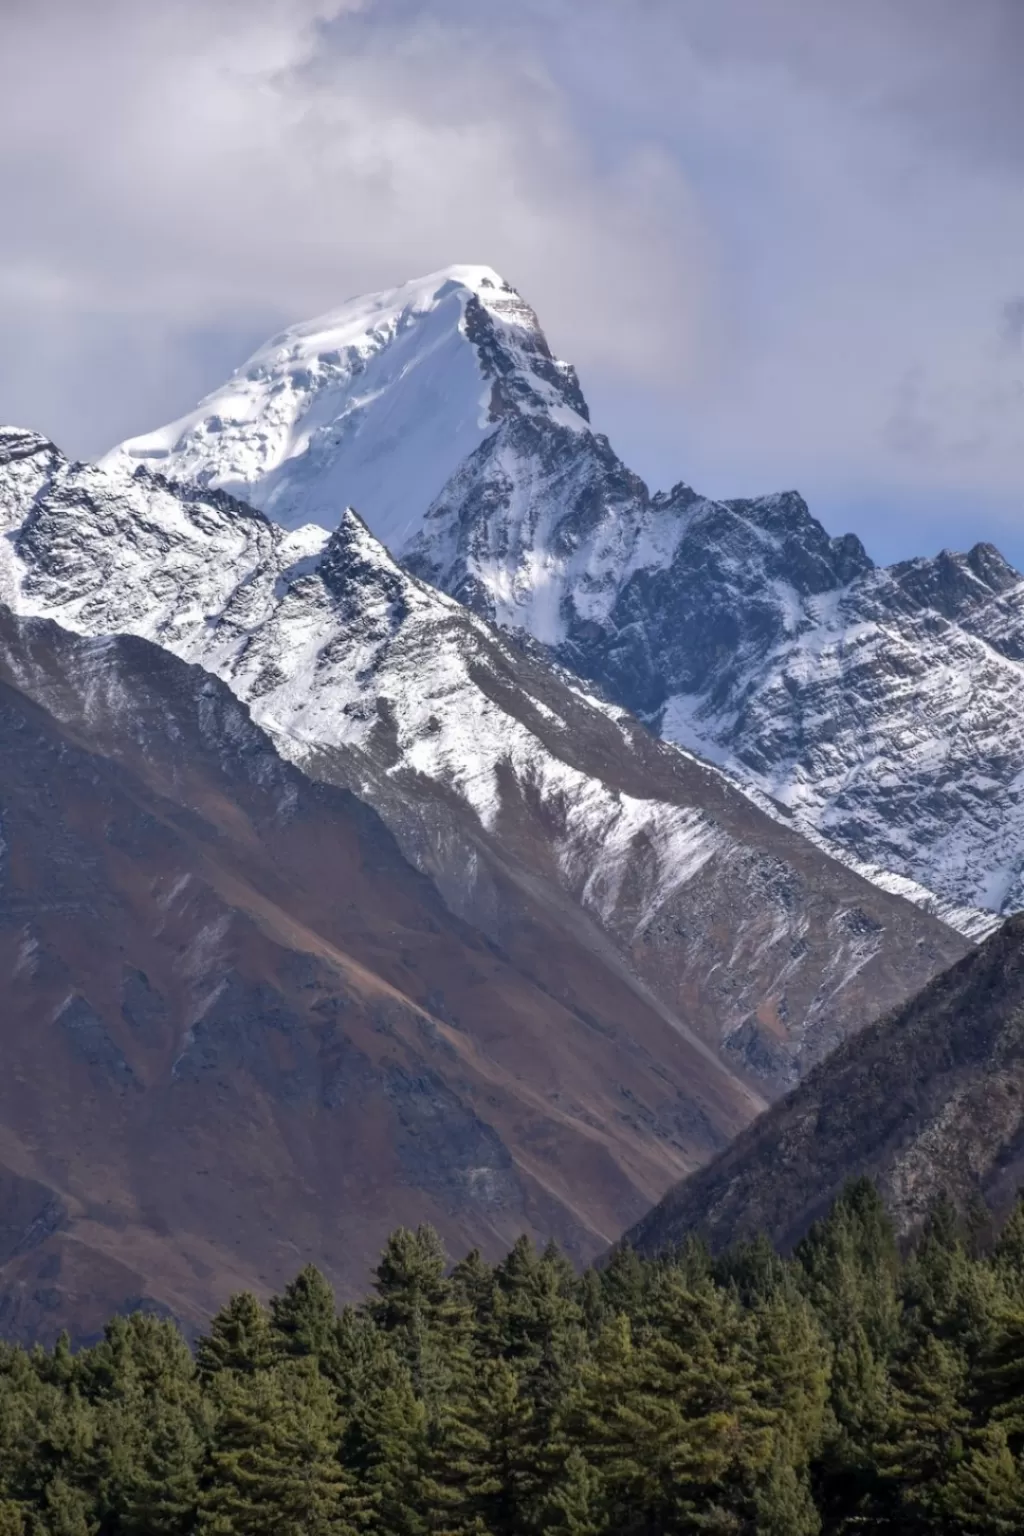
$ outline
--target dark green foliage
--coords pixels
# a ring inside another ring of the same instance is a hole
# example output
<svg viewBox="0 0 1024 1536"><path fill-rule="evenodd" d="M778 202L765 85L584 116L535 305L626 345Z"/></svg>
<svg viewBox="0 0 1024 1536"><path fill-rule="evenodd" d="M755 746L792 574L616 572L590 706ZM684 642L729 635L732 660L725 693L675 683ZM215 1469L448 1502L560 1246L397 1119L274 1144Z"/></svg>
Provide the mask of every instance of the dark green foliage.
<svg viewBox="0 0 1024 1536"><path fill-rule="evenodd" d="M311 1357L329 1367L335 1351L337 1323L336 1303L333 1290L319 1270L310 1265L304 1268L279 1297L274 1297L270 1304L272 1331L279 1350L288 1355L305 1358Z"/></svg>
<svg viewBox="0 0 1024 1536"><path fill-rule="evenodd" d="M579 1278L554 1246L539 1253L525 1237L493 1268L474 1252L450 1270L438 1236L428 1228L394 1233L380 1261L371 1298L338 1314L328 1281L309 1266L268 1307L246 1293L225 1304L192 1356L174 1325L145 1315L113 1319L98 1345L73 1353L65 1337L49 1352L0 1344L0 1536L699 1536L933 1536L1016 1536L1024 1530L1024 1206L1017 1208L987 1255L981 1222L962 1224L948 1204L937 1205L912 1251L901 1256L876 1191L864 1181L851 1186L787 1261L758 1239L714 1260L695 1240L656 1262L619 1248L604 1267Z"/></svg>
<svg viewBox="0 0 1024 1536"><path fill-rule="evenodd" d="M342 1426L335 1396L311 1359L285 1360L262 1372L245 1375L224 1372L216 1382L216 1414L201 1480L199 1530L212 1536L327 1536L331 1532L341 1532L346 1480L339 1456Z"/></svg>
<svg viewBox="0 0 1024 1536"><path fill-rule="evenodd" d="M199 1341L196 1356L197 1367L201 1376L208 1379L223 1369L246 1373L266 1369L273 1362L275 1350L268 1314L255 1296L247 1291L231 1298L227 1305L214 1317L208 1334Z"/></svg>

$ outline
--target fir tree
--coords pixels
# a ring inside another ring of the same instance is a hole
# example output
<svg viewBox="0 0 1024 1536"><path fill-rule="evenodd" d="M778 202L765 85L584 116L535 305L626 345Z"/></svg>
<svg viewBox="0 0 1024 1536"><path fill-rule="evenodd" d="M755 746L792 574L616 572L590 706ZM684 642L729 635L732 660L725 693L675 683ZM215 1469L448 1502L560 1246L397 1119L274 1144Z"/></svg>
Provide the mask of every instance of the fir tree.
<svg viewBox="0 0 1024 1536"><path fill-rule="evenodd" d="M275 1360L275 1345L267 1312L255 1296L247 1291L233 1296L228 1303L212 1320L208 1334L199 1340L196 1355L196 1364L201 1377L208 1381L220 1371L230 1370L245 1374L267 1369Z"/></svg>
<svg viewBox="0 0 1024 1536"><path fill-rule="evenodd" d="M339 1457L342 1429L333 1392L310 1358L284 1361L265 1371L245 1376L222 1372L217 1382L219 1411L200 1488L200 1530L210 1536L340 1536L346 1529L342 1518L346 1484Z"/></svg>
<svg viewBox="0 0 1024 1536"><path fill-rule="evenodd" d="M286 1354L300 1358L311 1357L322 1363L329 1375L336 1348L337 1313L334 1292L327 1280L315 1266L307 1265L286 1288L282 1295L271 1298L270 1309L272 1331L280 1349Z"/></svg>

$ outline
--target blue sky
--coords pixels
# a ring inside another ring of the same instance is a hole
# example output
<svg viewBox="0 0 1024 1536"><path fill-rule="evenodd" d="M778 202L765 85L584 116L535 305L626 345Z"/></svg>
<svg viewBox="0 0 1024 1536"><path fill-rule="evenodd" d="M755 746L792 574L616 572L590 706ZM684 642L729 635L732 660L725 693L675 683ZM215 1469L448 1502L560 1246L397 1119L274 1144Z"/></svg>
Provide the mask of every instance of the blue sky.
<svg viewBox="0 0 1024 1536"><path fill-rule="evenodd" d="M1024 566L1024 5L1006 0L665 0L239 0L7 0L0 23L0 173L5 235L0 251L0 417L41 428L83 458L182 412L281 324L457 260L494 264L536 306L555 349L577 363L595 418L626 460L659 487L681 479L721 496L797 486L833 532L853 527L881 560L989 538Z"/></svg>

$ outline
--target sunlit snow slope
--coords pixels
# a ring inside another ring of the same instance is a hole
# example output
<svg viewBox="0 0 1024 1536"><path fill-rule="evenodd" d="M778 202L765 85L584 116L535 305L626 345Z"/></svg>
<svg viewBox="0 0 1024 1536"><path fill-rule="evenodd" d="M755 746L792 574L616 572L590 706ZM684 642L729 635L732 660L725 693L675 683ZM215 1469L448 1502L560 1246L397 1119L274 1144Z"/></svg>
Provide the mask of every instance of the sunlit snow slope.
<svg viewBox="0 0 1024 1536"><path fill-rule="evenodd" d="M593 680L665 737L708 757L787 810L796 826L827 839L852 861L909 893L913 881L955 908L1007 912L1024 905L1024 580L989 546L878 570L856 536L831 537L794 492L723 502L704 499L684 484L654 495L593 429L572 369L554 359L531 309L489 268L453 268L400 289L354 302L326 320L291 329L266 347L190 417L113 452L109 463L147 463L175 477L236 490L288 527L311 519L332 528L349 502L406 567L492 621L528 632L575 673ZM968 933L980 931L969 911L956 918Z"/></svg>
<svg viewBox="0 0 1024 1536"><path fill-rule="evenodd" d="M553 359L533 312L496 272L483 266L455 266L395 289L357 299L336 311L287 330L266 344L193 412L157 432L128 441L104 459L105 466L126 461L231 491L290 528L311 521L332 529L345 505L356 506L378 537L399 553L421 529L424 511L463 460L493 431L508 410L540 411L579 429L586 411L571 369Z"/></svg>

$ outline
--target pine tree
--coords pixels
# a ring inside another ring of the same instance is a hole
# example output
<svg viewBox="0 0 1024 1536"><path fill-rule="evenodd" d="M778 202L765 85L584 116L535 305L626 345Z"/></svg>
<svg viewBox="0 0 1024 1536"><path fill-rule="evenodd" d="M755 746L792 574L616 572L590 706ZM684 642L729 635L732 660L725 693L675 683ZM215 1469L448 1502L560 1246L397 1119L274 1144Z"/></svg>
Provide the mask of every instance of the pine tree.
<svg viewBox="0 0 1024 1536"><path fill-rule="evenodd" d="M988 1341L975 1360L972 1375L974 1408L983 1423L991 1420L999 1425L1007 1440L1011 1453L1018 1458L1024 1451L1024 1297L1018 1302L1015 1297L1001 1299L991 1320Z"/></svg>
<svg viewBox="0 0 1024 1536"><path fill-rule="evenodd" d="M543 1536L605 1536L608 1526L604 1511L600 1476L589 1464L580 1450L573 1448L569 1452L550 1491L542 1522Z"/></svg>
<svg viewBox="0 0 1024 1536"><path fill-rule="evenodd" d="M396 1337L396 1342L413 1331L420 1319L432 1324L442 1317L451 1303L452 1288L445 1276L447 1257L440 1239L430 1226L421 1226L414 1232L400 1228L390 1235L374 1275L375 1300L370 1303L369 1310L377 1326Z"/></svg>
<svg viewBox="0 0 1024 1536"><path fill-rule="evenodd" d="M329 1375L336 1349L337 1311L334 1293L328 1281L315 1266L306 1265L281 1295L273 1297L270 1304L271 1327L279 1348L286 1354L296 1357L311 1357L322 1363Z"/></svg>
<svg viewBox="0 0 1024 1536"><path fill-rule="evenodd" d="M427 1455L427 1473L422 1485L430 1530L441 1536L462 1536L479 1531L491 1536L522 1536L531 1529L539 1491L529 1402L521 1395L517 1373L507 1361L491 1359L464 1376L449 1395L443 1416L431 1427Z"/></svg>
<svg viewBox="0 0 1024 1536"><path fill-rule="evenodd" d="M418 1536L424 1529L421 1489L428 1422L424 1405L415 1395L408 1368L396 1355L386 1337L347 1310L341 1322L343 1369L343 1409L347 1421L341 1452L343 1465L352 1476L343 1503L344 1516L355 1529L387 1536Z"/></svg>
<svg viewBox="0 0 1024 1536"><path fill-rule="evenodd" d="M266 1371L244 1376L223 1372L216 1381L219 1411L200 1489L200 1530L210 1536L339 1536L347 1529L341 1520L347 1485L339 1458L342 1428L333 1392L311 1358L285 1360Z"/></svg>
<svg viewBox="0 0 1024 1536"><path fill-rule="evenodd" d="M988 1347L999 1286L991 1267L970 1258L962 1237L958 1212L945 1196L934 1203L918 1243L905 1265L902 1288L906 1330L932 1334L952 1346L968 1365Z"/></svg>
<svg viewBox="0 0 1024 1536"><path fill-rule="evenodd" d="M14 1500L0 1499L0 1536L25 1536L28 1510L26 1506Z"/></svg>
<svg viewBox="0 0 1024 1536"><path fill-rule="evenodd" d="M930 1332L917 1338L893 1370L893 1403L891 1420L884 1438L872 1449L882 1482L881 1508L898 1511L899 1529L905 1533L934 1531L942 1509L942 1491L963 1457L970 1420L966 1405L966 1373L957 1349Z"/></svg>
<svg viewBox="0 0 1024 1536"><path fill-rule="evenodd" d="M971 1433L966 1454L955 1464L945 1482L937 1491L933 1502L937 1515L936 1525L962 1536L1018 1536L1024 1528L1024 1477L1019 1463L1011 1453L1002 1430L996 1425Z"/></svg>
<svg viewBox="0 0 1024 1536"><path fill-rule="evenodd" d="M562 1431L568 1444L583 1450L600 1475L605 1494L609 1527L620 1536L658 1531L666 1536L689 1531L736 1529L769 1462L772 1444L765 1413L757 1407L741 1344L742 1324L729 1299L710 1288L702 1294L691 1293L669 1272L662 1276L650 1305L660 1320L635 1344L628 1319L622 1316L602 1332L563 1417Z"/></svg>
<svg viewBox="0 0 1024 1536"><path fill-rule="evenodd" d="M613 1249L601 1274L602 1289L608 1316L626 1315L634 1324L642 1319L646 1297L653 1270L628 1244L623 1243Z"/></svg>
<svg viewBox="0 0 1024 1536"><path fill-rule="evenodd" d="M807 1471L824 1444L830 1393L830 1361L827 1343L816 1316L785 1270L767 1288L756 1287L767 1299L759 1300L747 1314L751 1328L746 1342L754 1402L767 1413L771 1425L774 1450L769 1478L775 1482L784 1505L796 1507L806 1495ZM803 1492L789 1493L789 1470Z"/></svg>
<svg viewBox="0 0 1024 1536"><path fill-rule="evenodd" d="M203 1415L171 1400L157 1398L148 1404L145 1421L146 1444L135 1471L127 1480L122 1505L124 1530L137 1536L189 1536L195 1529L198 1513L200 1472L206 1449Z"/></svg>
<svg viewBox="0 0 1024 1536"><path fill-rule="evenodd" d="M515 1364L541 1440L549 1437L555 1412L575 1382L586 1347L586 1336L582 1311L576 1298L577 1288L575 1273L556 1247L550 1245L539 1257L528 1239L520 1238L502 1263L494 1270L495 1296L485 1331L490 1353Z"/></svg>
<svg viewBox="0 0 1024 1536"><path fill-rule="evenodd" d="M837 1341L851 1343L859 1331L874 1361L886 1361L896 1344L900 1327L901 1301L900 1294L901 1262L891 1222L874 1185L864 1179L851 1182L834 1204L826 1220L816 1224L798 1246L796 1256L801 1285L828 1333Z"/></svg>
<svg viewBox="0 0 1024 1536"><path fill-rule="evenodd" d="M495 1285L493 1270L483 1259L479 1251L475 1249L453 1267L450 1277L451 1288L456 1300L467 1310L475 1330L485 1329L489 1323L493 1312Z"/></svg>
<svg viewBox="0 0 1024 1536"><path fill-rule="evenodd" d="M107 1325L101 1342L76 1360L73 1379L85 1397L93 1401L122 1398L129 1390L173 1395L191 1389L196 1374L193 1359L178 1329L168 1320L137 1312L127 1317L117 1315Z"/></svg>
<svg viewBox="0 0 1024 1536"><path fill-rule="evenodd" d="M754 1496L754 1512L756 1536L818 1536L821 1529L821 1518L815 1504L805 1469L798 1470L783 1456L779 1456L770 1466L767 1477L760 1483Z"/></svg>
<svg viewBox="0 0 1024 1536"><path fill-rule="evenodd" d="M46 1486L38 1521L39 1527L48 1536L96 1536L99 1527L87 1493L66 1480L62 1475L58 1474Z"/></svg>
<svg viewBox="0 0 1024 1536"><path fill-rule="evenodd" d="M416 1394L427 1404L429 1413L435 1411L468 1358L471 1339L470 1310L445 1275L447 1257L438 1234L430 1226L421 1226L414 1233L401 1228L391 1235L375 1273L376 1298L368 1304L368 1315L388 1338L399 1359L407 1365Z"/></svg>
<svg viewBox="0 0 1024 1536"><path fill-rule="evenodd" d="M592 1341L609 1319L609 1309L605 1299L604 1290L599 1272L592 1267L586 1270L580 1280L577 1297L588 1339Z"/></svg>
<svg viewBox="0 0 1024 1536"><path fill-rule="evenodd" d="M992 1262L998 1279L1004 1292L1024 1304L1024 1197L1018 1199L1005 1224L994 1247Z"/></svg>
<svg viewBox="0 0 1024 1536"><path fill-rule="evenodd" d="M197 1370L204 1381L210 1381L219 1371L230 1370L245 1374L269 1368L276 1358L275 1343L271 1332L269 1316L255 1296L248 1292L233 1295L228 1303L212 1320L208 1334L199 1340L196 1353Z"/></svg>

